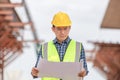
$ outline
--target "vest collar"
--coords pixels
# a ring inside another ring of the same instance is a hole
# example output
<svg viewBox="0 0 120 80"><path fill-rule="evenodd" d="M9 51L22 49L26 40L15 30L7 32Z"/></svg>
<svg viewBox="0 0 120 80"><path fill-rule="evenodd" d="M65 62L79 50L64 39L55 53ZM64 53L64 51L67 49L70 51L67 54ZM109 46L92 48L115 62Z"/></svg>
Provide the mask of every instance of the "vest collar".
<svg viewBox="0 0 120 80"><path fill-rule="evenodd" d="M67 43L68 44L70 40L71 40L69 36L61 43ZM56 37L53 41L54 44L59 43Z"/></svg>

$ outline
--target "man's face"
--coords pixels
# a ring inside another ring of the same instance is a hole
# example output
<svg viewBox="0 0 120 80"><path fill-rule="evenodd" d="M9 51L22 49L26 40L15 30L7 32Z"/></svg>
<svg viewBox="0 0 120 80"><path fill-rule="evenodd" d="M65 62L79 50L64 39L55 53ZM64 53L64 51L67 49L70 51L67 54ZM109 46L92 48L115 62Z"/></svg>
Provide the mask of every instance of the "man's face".
<svg viewBox="0 0 120 80"><path fill-rule="evenodd" d="M72 28L70 27L52 27L52 30L55 34L58 40L61 42L63 41L68 37L70 29Z"/></svg>

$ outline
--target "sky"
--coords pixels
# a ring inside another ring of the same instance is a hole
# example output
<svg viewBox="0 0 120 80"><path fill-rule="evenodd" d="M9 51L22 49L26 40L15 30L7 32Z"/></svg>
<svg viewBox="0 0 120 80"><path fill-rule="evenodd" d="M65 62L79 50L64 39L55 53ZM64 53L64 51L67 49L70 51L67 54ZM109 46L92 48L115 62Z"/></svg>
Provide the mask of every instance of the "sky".
<svg viewBox="0 0 120 80"><path fill-rule="evenodd" d="M100 27L106 10L109 2L109 0L26 0L28 8L36 30L38 38L43 40L48 41L55 38L55 37L51 30L51 21L53 17L54 14L60 11L62 11L68 13L71 19L72 23L72 25L70 33L70 38L74 39L83 43L84 47L86 50L94 48L92 47L90 43L86 42L90 40L91 41L108 42L114 42L112 43L120 42L120 37L118 37L120 34L120 30L114 29L101 29ZM5 71L7 75L4 76L6 76L6 80L12 76L12 75L8 74L12 72L14 75L14 72L17 72L22 75L21 76L19 79L20 80L33 80L30 74L31 69L35 63L36 59L36 57L33 44L31 43L26 44L30 46L28 50L28 48L24 48L24 53L6 68ZM97 72L100 72L92 67L93 65L92 63L88 62L88 68L90 72L89 72L88 76L86 76L84 80L106 80L106 77L103 77L103 75ZM26 29L24 32L24 39L33 39L32 34L29 29L30 28L26 28ZM28 21L24 18L26 17L23 12L18 10L20 15L22 15L22 21L24 22ZM20 0L11 0L14 2L18 2L22 0ZM13 80L12 78L11 80ZM17 75L16 76L17 78ZM18 80L18 77L17 79Z"/></svg>
<svg viewBox="0 0 120 80"><path fill-rule="evenodd" d="M26 2L30 5L28 5L31 16L34 22L35 28L36 26L36 31L38 35L39 39L44 39L46 41L50 41L48 40L54 39L54 35L51 29L51 22L54 15L56 13L60 11L66 12L70 16L72 23L71 32L70 30L70 35L69 35L71 38L81 42L83 42L83 43L87 49L89 48L89 44L87 42L88 40L92 41L107 42L114 42L112 43L120 42L120 38L118 36L120 35L120 31L116 29L101 29L100 27L106 10L109 2L109 0L74 0L51 0L43 0L35 1L33 2L32 0L28 1L26 0ZM114 35L114 39L113 37Z"/></svg>

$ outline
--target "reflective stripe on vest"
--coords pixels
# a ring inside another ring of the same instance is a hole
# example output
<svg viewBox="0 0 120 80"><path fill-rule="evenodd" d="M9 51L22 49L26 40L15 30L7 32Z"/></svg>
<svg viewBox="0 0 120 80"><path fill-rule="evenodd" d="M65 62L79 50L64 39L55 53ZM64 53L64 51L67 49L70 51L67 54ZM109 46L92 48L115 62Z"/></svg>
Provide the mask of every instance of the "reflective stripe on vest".
<svg viewBox="0 0 120 80"><path fill-rule="evenodd" d="M63 62L79 62L80 57L81 45L80 43L73 40L71 40L68 46L64 56ZM54 41L50 41L50 42L44 44L42 48L43 58L47 59L48 61L59 62L60 62L60 60L59 55L55 46L53 42ZM55 78L42 78L42 80L59 80L61 79Z"/></svg>

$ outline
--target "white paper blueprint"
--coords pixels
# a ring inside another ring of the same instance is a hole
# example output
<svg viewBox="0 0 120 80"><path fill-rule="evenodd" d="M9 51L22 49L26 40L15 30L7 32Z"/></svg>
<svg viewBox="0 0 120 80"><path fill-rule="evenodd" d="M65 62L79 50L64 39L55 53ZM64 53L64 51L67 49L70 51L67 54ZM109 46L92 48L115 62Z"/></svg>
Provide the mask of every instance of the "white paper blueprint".
<svg viewBox="0 0 120 80"><path fill-rule="evenodd" d="M60 78L64 80L80 80L80 77L78 77L78 73L81 71L82 63L78 62L49 62L44 59L41 59L38 66L39 72L40 72L38 77L53 77Z"/></svg>

